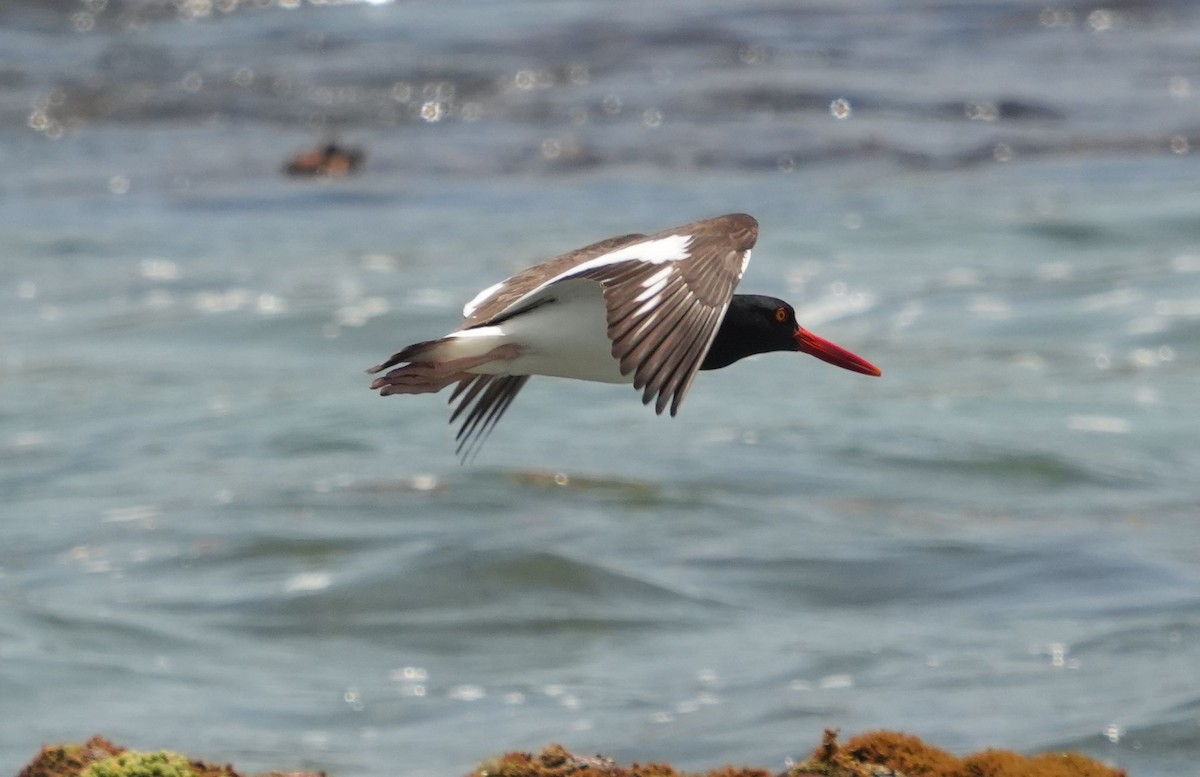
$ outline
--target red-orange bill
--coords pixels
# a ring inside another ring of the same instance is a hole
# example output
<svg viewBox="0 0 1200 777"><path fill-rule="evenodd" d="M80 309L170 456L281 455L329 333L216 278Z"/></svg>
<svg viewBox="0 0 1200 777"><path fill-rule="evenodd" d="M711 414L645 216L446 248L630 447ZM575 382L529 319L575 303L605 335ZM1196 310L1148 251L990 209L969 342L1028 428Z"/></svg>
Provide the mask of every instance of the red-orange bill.
<svg viewBox="0 0 1200 777"><path fill-rule="evenodd" d="M797 328L794 338L797 350L808 354L841 368L860 373L877 377L881 375L881 370L862 358L841 347L802 328Z"/></svg>

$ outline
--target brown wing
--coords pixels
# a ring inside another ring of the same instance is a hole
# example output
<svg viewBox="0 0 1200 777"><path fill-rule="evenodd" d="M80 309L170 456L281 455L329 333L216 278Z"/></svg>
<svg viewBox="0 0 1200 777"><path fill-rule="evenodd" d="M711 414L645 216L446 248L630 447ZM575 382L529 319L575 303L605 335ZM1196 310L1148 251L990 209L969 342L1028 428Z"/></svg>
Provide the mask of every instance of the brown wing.
<svg viewBox="0 0 1200 777"><path fill-rule="evenodd" d="M591 259L646 238L643 234L629 234L606 239L572 251L520 271L497 286L491 295L479 300L458 329L466 329L486 323L506 310L510 305L538 287L547 280Z"/></svg>
<svg viewBox="0 0 1200 777"><path fill-rule="evenodd" d="M649 236L634 234L611 238L565 254L514 275L476 303L460 329L482 325L505 314L512 305L553 278L587 278L602 284L608 313L608 335L622 374L634 373L634 386L642 390L645 405L656 397L655 409L660 415L669 403L674 416L713 340L757 238L757 222L746 214L734 214L688 224ZM468 413L457 435L458 451L465 461L475 453L530 376L477 375L459 382L449 401L459 400L450 422ZM638 261L636 257L569 273L571 268L636 243L678 235L691 235L685 259L667 262Z"/></svg>
<svg viewBox="0 0 1200 777"><path fill-rule="evenodd" d="M603 285L608 313L608 335L622 374L634 373L634 388L643 389L644 405L656 397L655 409L660 415L669 403L671 415L675 414L715 336L757 237L757 222L746 214L732 214L679 227L650 236L647 241L678 234L692 235L686 259L667 263L650 263L633 260L595 267L572 277L595 279Z"/></svg>

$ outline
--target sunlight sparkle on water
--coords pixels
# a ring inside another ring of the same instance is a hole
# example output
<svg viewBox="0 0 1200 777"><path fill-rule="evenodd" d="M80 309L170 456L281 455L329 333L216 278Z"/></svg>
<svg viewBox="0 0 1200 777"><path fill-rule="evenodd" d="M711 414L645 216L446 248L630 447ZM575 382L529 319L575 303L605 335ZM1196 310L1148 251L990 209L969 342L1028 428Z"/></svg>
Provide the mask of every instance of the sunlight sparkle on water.
<svg viewBox="0 0 1200 777"><path fill-rule="evenodd" d="M1071 27L1074 21L1074 14L1071 10L1049 7L1042 10L1039 15L1039 22L1042 26L1050 28L1057 27Z"/></svg>
<svg viewBox="0 0 1200 777"><path fill-rule="evenodd" d="M407 666L400 669L394 670L389 674L389 678L395 681L403 681L407 682L418 681L422 682L428 680L428 674L427 670L421 667Z"/></svg>
<svg viewBox="0 0 1200 777"><path fill-rule="evenodd" d="M1112 434L1128 434L1132 429L1132 424L1128 419L1112 416L1090 415L1073 415L1068 417L1066 424L1069 429L1077 431Z"/></svg>
<svg viewBox="0 0 1200 777"><path fill-rule="evenodd" d="M427 693L426 681L428 680L428 671L421 667L408 666L392 670L388 676L390 680L399 684L399 691L402 696L417 697L425 697Z"/></svg>
<svg viewBox="0 0 1200 777"><path fill-rule="evenodd" d="M149 504L124 507L109 508L102 511L102 520L107 523L150 522L160 517L162 513L161 508L157 505Z"/></svg>
<svg viewBox="0 0 1200 777"><path fill-rule="evenodd" d="M472 684L461 684L450 689L447 693L448 698L466 702L472 702L480 700L486 697L486 692L484 688L480 686Z"/></svg>
<svg viewBox="0 0 1200 777"><path fill-rule="evenodd" d="M1111 30L1117 22L1118 18L1116 14L1110 10L1101 8L1093 11L1087 16L1086 23L1094 32L1105 32Z"/></svg>
<svg viewBox="0 0 1200 777"><path fill-rule="evenodd" d="M849 674L833 674L821 678L818 682L818 687L824 690L834 690L852 688L855 684L853 676Z"/></svg>
<svg viewBox="0 0 1200 777"><path fill-rule="evenodd" d="M996 121L999 117L999 109L996 103L989 101L968 101L964 108L964 114L968 120L990 122Z"/></svg>
<svg viewBox="0 0 1200 777"><path fill-rule="evenodd" d="M442 102L432 101L427 101L421 106L420 115L423 120L429 123L435 123L440 121L445 115L445 107Z"/></svg>
<svg viewBox="0 0 1200 777"><path fill-rule="evenodd" d="M174 281L180 279L181 273L178 263L170 259L154 258L152 259L145 259L140 262L140 273L144 279L157 281Z"/></svg>
<svg viewBox="0 0 1200 777"><path fill-rule="evenodd" d="M303 592L309 592L323 590L330 586L333 578L330 572L308 572L294 575L285 582L284 589L288 593Z"/></svg>
<svg viewBox="0 0 1200 777"><path fill-rule="evenodd" d="M262 315L276 315L284 312L285 307L284 302L281 298L273 294L264 292L258 295L255 307L257 312Z"/></svg>
<svg viewBox="0 0 1200 777"><path fill-rule="evenodd" d="M440 485L440 480L436 475L430 474L419 474L412 476L410 481L412 489L416 491L427 492L437 489Z"/></svg>
<svg viewBox="0 0 1200 777"><path fill-rule="evenodd" d="M1161 402L1161 397L1160 392L1155 388L1150 386L1140 386L1135 390L1133 398L1135 403L1142 406L1155 405Z"/></svg>

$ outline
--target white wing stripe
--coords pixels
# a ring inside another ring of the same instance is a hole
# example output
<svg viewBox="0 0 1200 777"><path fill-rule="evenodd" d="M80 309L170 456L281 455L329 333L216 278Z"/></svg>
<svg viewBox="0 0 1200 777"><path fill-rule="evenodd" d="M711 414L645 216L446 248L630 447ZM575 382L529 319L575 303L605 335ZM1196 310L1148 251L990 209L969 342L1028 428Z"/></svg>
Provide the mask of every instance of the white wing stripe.
<svg viewBox="0 0 1200 777"><path fill-rule="evenodd" d="M641 302L651 298L658 298L670 279L664 277L661 281L651 286L647 286L643 291L634 298L634 302Z"/></svg>
<svg viewBox="0 0 1200 777"><path fill-rule="evenodd" d="M655 309L662 303L662 299L661 295L657 294L648 300L637 310L632 314L633 318L637 318L647 314ZM638 301L642 301L640 297Z"/></svg>
<svg viewBox="0 0 1200 777"><path fill-rule="evenodd" d="M652 275L645 279L642 283L643 288L647 288L665 283L672 271L672 267L666 267L659 270Z"/></svg>
<svg viewBox="0 0 1200 777"><path fill-rule="evenodd" d="M501 281L487 288L480 292L463 307L463 318L469 318L480 305L490 298L505 285L506 281Z"/></svg>
<svg viewBox="0 0 1200 777"><path fill-rule="evenodd" d="M692 241L692 235L670 235L665 237L637 242L607 253L572 267L547 280L512 302L507 309L523 303L553 284L582 272L607 265L630 260L636 260L654 264L683 261L690 257L688 249ZM500 291L508 280L495 284L483 290L463 307L463 318L470 318L473 313ZM661 276L665 279L670 275L670 268L665 268L646 281L646 285L653 283Z"/></svg>
<svg viewBox="0 0 1200 777"><path fill-rule="evenodd" d="M683 261L689 258L688 247L692 240L692 235L670 235L665 237L636 243L602 255L575 266L544 282L517 301L514 305L533 296L554 283L592 269L629 260L635 260L655 264Z"/></svg>

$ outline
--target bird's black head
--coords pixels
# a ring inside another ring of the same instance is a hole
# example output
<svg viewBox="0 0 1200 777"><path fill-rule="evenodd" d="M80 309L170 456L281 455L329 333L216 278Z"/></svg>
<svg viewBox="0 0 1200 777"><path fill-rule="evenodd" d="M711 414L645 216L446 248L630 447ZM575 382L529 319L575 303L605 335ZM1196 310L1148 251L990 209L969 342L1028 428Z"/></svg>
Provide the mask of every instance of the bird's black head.
<svg viewBox="0 0 1200 777"><path fill-rule="evenodd" d="M709 351L699 369L706 370L721 368L747 356L776 351L797 351L804 352L842 368L873 376L881 375L880 370L865 360L834 344L815 335L799 326L792 306L780 299L759 295L734 295Z"/></svg>

